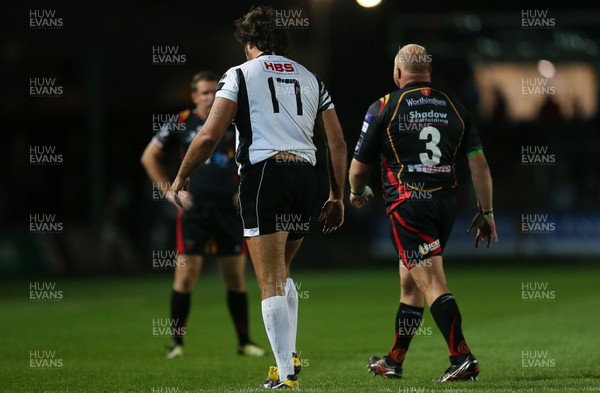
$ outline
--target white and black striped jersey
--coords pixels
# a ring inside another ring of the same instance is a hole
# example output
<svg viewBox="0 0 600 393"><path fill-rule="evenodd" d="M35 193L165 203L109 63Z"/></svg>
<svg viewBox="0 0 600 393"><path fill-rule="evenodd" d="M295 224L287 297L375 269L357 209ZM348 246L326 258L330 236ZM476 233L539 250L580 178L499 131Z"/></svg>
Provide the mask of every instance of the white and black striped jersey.
<svg viewBox="0 0 600 393"><path fill-rule="evenodd" d="M238 66L230 68L223 76L218 85L216 96L231 100L238 104L237 114L234 121L238 132L238 142L236 157L240 172L255 164L265 160L280 152L288 152L308 160L312 165L316 165L316 148L312 140L314 131L316 117L319 112L334 108L331 98L323 83L312 73L300 64L283 56L263 53L259 56Z"/></svg>

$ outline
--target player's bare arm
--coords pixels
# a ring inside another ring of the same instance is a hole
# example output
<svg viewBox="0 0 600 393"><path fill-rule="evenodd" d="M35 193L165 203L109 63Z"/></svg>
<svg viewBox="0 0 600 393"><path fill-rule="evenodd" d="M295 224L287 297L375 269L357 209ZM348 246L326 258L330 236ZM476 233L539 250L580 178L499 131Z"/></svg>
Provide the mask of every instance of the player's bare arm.
<svg viewBox="0 0 600 393"><path fill-rule="evenodd" d="M493 213L493 204L492 199L493 185L492 178L484 153L481 153L468 156L468 161L471 173L473 183L477 198L479 210L467 232L470 232L475 227L477 227L477 233L474 247L478 247L480 240L487 240L487 247L489 248L493 242L497 243L498 241Z"/></svg>
<svg viewBox="0 0 600 393"><path fill-rule="evenodd" d="M175 201L181 206L177 193L185 188L189 181L189 177L193 171L202 165L212 154L215 148L225 131L232 121L237 111L237 103L223 98L216 98L206 122L201 132L196 135L183 160L176 178L172 185L171 189L175 194Z"/></svg>
<svg viewBox="0 0 600 393"><path fill-rule="evenodd" d="M359 208L364 207L368 200L373 197L373 193L368 184L369 179L372 168L372 165L363 163L355 159L353 159L351 163L349 174L350 192L350 202L354 207Z"/></svg>
<svg viewBox="0 0 600 393"><path fill-rule="evenodd" d="M162 191L166 191L169 189L168 178L165 168L162 164L162 160L164 155L161 149L152 141L151 141L145 149L141 157L140 162L153 183Z"/></svg>
<svg viewBox="0 0 600 393"><path fill-rule="evenodd" d="M164 192L167 200L179 209L183 208L188 209L193 206L193 198L191 194L187 194L181 198L183 206L177 204L174 197L174 192L171 192L167 173L162 163L164 155L161 149L152 141L147 146L143 153L140 161L154 185Z"/></svg>
<svg viewBox="0 0 600 393"><path fill-rule="evenodd" d="M322 135L328 149L328 167L330 190L329 199L325 202L318 220L324 222L323 233L330 233L336 230L343 224L344 218L344 203L343 205L345 182L345 176L347 165L347 151L342 129L337 116L335 109L331 109L322 112L318 115L316 124L318 132Z"/></svg>

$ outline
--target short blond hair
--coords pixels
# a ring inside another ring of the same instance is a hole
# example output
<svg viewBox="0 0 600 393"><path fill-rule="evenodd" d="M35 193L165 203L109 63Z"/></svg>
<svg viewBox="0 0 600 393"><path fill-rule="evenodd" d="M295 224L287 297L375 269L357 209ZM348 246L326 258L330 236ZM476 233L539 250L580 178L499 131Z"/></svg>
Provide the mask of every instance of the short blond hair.
<svg viewBox="0 0 600 393"><path fill-rule="evenodd" d="M423 46L415 44L408 44L399 49L399 51L395 59L395 64L403 71L410 73L428 73L431 69L431 57Z"/></svg>

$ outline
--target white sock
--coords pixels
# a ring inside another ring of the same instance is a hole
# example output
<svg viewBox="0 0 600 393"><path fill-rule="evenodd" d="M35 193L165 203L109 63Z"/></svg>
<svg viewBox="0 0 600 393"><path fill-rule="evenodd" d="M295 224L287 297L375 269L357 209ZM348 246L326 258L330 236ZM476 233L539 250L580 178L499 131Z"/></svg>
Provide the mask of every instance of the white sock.
<svg viewBox="0 0 600 393"><path fill-rule="evenodd" d="M262 300L262 314L266 330L277 365L279 374L279 379L283 381L290 375L294 374L291 355L292 351L290 340L290 320L286 298L283 296L273 296L266 299Z"/></svg>
<svg viewBox="0 0 600 393"><path fill-rule="evenodd" d="M296 351L296 339L297 335L298 315L298 295L296 287L293 280L291 278L287 278L286 282L285 291L285 295L287 302L288 310L290 318L290 337L291 347L294 353Z"/></svg>

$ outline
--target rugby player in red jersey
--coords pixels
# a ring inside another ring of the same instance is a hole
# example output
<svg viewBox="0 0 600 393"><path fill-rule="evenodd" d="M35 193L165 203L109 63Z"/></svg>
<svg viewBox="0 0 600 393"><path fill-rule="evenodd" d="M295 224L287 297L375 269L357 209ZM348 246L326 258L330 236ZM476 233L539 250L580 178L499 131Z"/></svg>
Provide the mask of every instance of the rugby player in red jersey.
<svg viewBox="0 0 600 393"><path fill-rule="evenodd" d="M376 375L381 375L385 378L401 378L402 366L411 341L422 319L425 299L437 325L445 338L450 352L450 366L438 381L468 380L477 378L480 368L462 333L462 319L455 299L447 286L442 261L442 254L453 226L456 208L456 190L455 161L458 154L467 157L477 198L479 210L469 230L477 228L475 247L484 239L489 247L497 240L492 204L492 179L474 123L469 113L449 94L431 86L431 57L422 46L412 44L401 47L395 59L393 77L399 89L386 95L371 105L367 112L351 165L349 180L351 187L350 201L353 206L360 208L374 195L367 185L373 163L381 157L381 173L387 213L390 220L393 242L400 258L400 301L395 320L395 338L389 353L383 357L372 356L367 367Z"/></svg>

